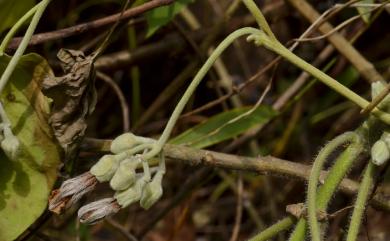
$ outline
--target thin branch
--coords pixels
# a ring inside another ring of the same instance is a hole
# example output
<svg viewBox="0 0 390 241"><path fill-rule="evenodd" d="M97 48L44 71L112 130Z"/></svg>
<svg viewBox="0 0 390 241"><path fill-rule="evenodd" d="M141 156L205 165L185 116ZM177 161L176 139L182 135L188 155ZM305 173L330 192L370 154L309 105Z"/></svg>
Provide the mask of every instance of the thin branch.
<svg viewBox="0 0 390 241"><path fill-rule="evenodd" d="M62 29L44 33L37 34L32 37L29 43L30 46L40 44L49 41L53 40L66 38L74 35L83 33L89 30L99 28L113 23L117 20L121 13L117 13L103 18L84 23L79 24L74 26ZM123 20L128 19L137 16L155 8L173 3L175 0L152 0L139 6L131 8L125 11L120 19ZM10 49L14 49L17 48L21 41L21 37L19 37L12 40L9 46Z"/></svg>
<svg viewBox="0 0 390 241"><path fill-rule="evenodd" d="M119 99L122 111L123 121L123 131L127 133L130 129L129 109L126 99L124 94L116 82L109 76L101 72L97 71L96 76L106 82L113 90Z"/></svg>
<svg viewBox="0 0 390 241"><path fill-rule="evenodd" d="M271 156L257 157L258 158L234 155L211 151L192 148L184 146L166 144L163 150L165 156L170 159L181 161L193 166L199 166L197 165L216 167L235 170L255 172L259 174L303 180L308 180L311 168L311 166L285 160ZM111 140L101 140L86 138L83 144L83 151L100 152L108 152ZM375 207L382 210L390 211L390 199L383 194L377 193L373 198L371 204ZM345 178L340 184L339 189L346 194L353 195L357 193L360 184L350 179ZM324 180L328 173L327 171L321 171L320 180Z"/></svg>
<svg viewBox="0 0 390 241"><path fill-rule="evenodd" d="M372 64L368 61L340 34L335 33L327 37L328 39L341 54L350 61L350 62L358 71L364 78L370 82L381 81L384 79L377 71ZM303 0L288 0L294 8L298 10L305 18L311 22L315 21L321 16L307 1ZM332 31L333 27L330 23L326 22L317 28L323 35L331 31Z"/></svg>
<svg viewBox="0 0 390 241"><path fill-rule="evenodd" d="M356 20L361 19L361 16L367 14L368 14L378 9L383 7L385 4L385 3L380 5L361 14L360 14L348 19L341 23L330 31L322 35L316 37L308 38L295 39L295 41L304 42L311 41L315 41L320 40L326 38L335 33L341 29L345 27ZM326 19L325 19L320 23L325 22Z"/></svg>
<svg viewBox="0 0 390 241"><path fill-rule="evenodd" d="M104 219L108 224L114 228L120 233L129 241L138 241L138 239L133 235L123 226L122 225L111 218Z"/></svg>
<svg viewBox="0 0 390 241"><path fill-rule="evenodd" d="M237 199L236 214L235 221L230 241L237 241L240 229L242 216L243 204L243 179L241 174L239 174L237 184Z"/></svg>

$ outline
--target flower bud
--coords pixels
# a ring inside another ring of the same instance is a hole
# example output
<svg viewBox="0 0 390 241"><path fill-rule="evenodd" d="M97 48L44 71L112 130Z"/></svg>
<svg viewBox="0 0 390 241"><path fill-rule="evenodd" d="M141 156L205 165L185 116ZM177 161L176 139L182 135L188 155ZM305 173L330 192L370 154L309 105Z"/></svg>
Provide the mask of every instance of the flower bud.
<svg viewBox="0 0 390 241"><path fill-rule="evenodd" d="M376 81L371 84L372 99L379 95L382 91L384 91L386 87L385 84L380 81ZM390 96L388 95L376 106L378 107L385 110L389 108L390 102Z"/></svg>
<svg viewBox="0 0 390 241"><path fill-rule="evenodd" d="M122 207L126 207L130 205L135 202L139 201L142 195L142 192L146 183L146 180L142 177L138 179L134 185L123 191L119 192L117 192L114 196L117 201Z"/></svg>
<svg viewBox="0 0 390 241"><path fill-rule="evenodd" d="M49 198L49 210L57 214L61 213L68 208L78 201L82 196L91 191L95 188L98 182L96 178L89 171L83 174L71 179L64 181L59 189L53 190Z"/></svg>
<svg viewBox="0 0 390 241"><path fill-rule="evenodd" d="M148 209L160 199L163 193L162 184L162 182L163 172L157 172L154 177L152 181L146 184L145 188L144 188L140 202L141 207L145 208L143 209Z"/></svg>
<svg viewBox="0 0 390 241"><path fill-rule="evenodd" d="M133 147L138 144L139 144L139 142L134 134L130 133L125 133L117 137L112 141L110 149L112 153L113 153L117 154Z"/></svg>
<svg viewBox="0 0 390 241"><path fill-rule="evenodd" d="M379 166L385 164L383 163L387 162L390 157L390 152L386 142L381 139L377 141L376 141L372 147L371 150L371 155L372 161L374 164Z"/></svg>
<svg viewBox="0 0 390 241"><path fill-rule="evenodd" d="M125 133L117 137L112 141L110 149L112 153L117 154L118 154L134 147L137 145L145 143L149 143L154 141L153 139L141 137L135 135L129 132L130 133Z"/></svg>
<svg viewBox="0 0 390 241"><path fill-rule="evenodd" d="M118 204L114 198L104 198L106 199L99 200L88 204L82 207L78 210L78 216L81 223L89 224L90 225L95 224L105 218L115 214L116 213L120 210L121 206Z"/></svg>
<svg viewBox="0 0 390 241"><path fill-rule="evenodd" d="M133 185L136 180L136 169L139 163L140 163L140 159L138 158L133 157L125 160L120 163L118 168L115 173L110 182L110 185L113 190L119 191L124 190Z"/></svg>
<svg viewBox="0 0 390 241"><path fill-rule="evenodd" d="M104 156L100 158L100 159L90 170L91 173L96 177L99 182L103 182L108 181L112 178L119 165L120 159L118 158L114 155L104 155Z"/></svg>
<svg viewBox="0 0 390 241"><path fill-rule="evenodd" d="M9 159L13 161L16 161L19 155L20 151L20 143L16 136L14 136L10 128L11 127L6 126L8 127L4 127L3 131L4 135L4 139L1 142L1 147Z"/></svg>

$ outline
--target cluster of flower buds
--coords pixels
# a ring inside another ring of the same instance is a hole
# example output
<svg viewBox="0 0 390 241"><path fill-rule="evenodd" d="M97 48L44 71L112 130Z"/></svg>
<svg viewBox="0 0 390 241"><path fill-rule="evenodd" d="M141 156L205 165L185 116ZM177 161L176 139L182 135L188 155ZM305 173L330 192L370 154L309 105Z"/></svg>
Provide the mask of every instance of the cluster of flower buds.
<svg viewBox="0 0 390 241"><path fill-rule="evenodd" d="M161 154L159 165L154 171L153 179L149 167L148 161L144 159L142 154L136 154L151 148L155 141L151 139L142 137L138 137L130 133L126 133L113 140L110 149L113 154L105 155L86 173L64 182L59 189L53 191L49 201L49 209L56 213L60 213L76 202L85 194L93 190L98 182L109 182L110 187L116 192L112 198L107 198L90 203L82 207L78 211L78 215L80 222L88 224L94 224L99 221L118 212L122 208L124 208L136 202L140 202L141 207L148 209L159 200L163 193L162 184L162 179L165 172L165 160ZM142 165L143 173L137 173L137 169Z"/></svg>

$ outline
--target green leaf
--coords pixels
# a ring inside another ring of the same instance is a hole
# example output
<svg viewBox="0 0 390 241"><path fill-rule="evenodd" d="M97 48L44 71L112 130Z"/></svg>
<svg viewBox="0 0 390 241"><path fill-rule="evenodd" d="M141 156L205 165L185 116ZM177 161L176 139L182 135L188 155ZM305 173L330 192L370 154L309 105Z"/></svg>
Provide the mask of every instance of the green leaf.
<svg viewBox="0 0 390 241"><path fill-rule="evenodd" d="M215 115L206 121L190 129L181 134L170 141L171 144L185 144L197 148L204 148L234 137L246 131L254 126L268 121L278 113L268 106L261 106L250 114L243 117L229 124L225 125L227 123L237 117L247 112L251 107L238 108ZM218 132L214 131L218 129Z"/></svg>
<svg viewBox="0 0 390 241"><path fill-rule="evenodd" d="M5 30L11 27L18 21L20 17L21 17L31 8L35 5L35 1L33 0L0 0L0 14L1 18L0 25L0 34Z"/></svg>
<svg viewBox="0 0 390 241"><path fill-rule="evenodd" d="M0 241L13 240L29 227L45 210L49 193L57 177L57 168L60 162L60 150L54 139L51 129L47 122L49 111L49 99L42 94L39 87L39 82L44 78L53 77L51 70L44 58L32 53L22 57L8 83L0 96L1 101L12 124L12 131L17 137L21 144L21 153L18 160L10 161L0 149ZM11 57L3 55L0 59L0 73L3 73Z"/></svg>
<svg viewBox="0 0 390 241"><path fill-rule="evenodd" d="M365 23L369 23L370 21L371 14L370 9L370 8L361 7L357 7L357 10L361 16L361 17ZM371 4L375 2L372 0L362 0L357 3L360 3Z"/></svg>
<svg viewBox="0 0 390 241"><path fill-rule="evenodd" d="M171 4L169 5L156 8L146 13L146 18L148 26L146 37L149 37L155 33L158 29L166 24L173 19L176 14L179 13L182 8L194 0L176 0Z"/></svg>

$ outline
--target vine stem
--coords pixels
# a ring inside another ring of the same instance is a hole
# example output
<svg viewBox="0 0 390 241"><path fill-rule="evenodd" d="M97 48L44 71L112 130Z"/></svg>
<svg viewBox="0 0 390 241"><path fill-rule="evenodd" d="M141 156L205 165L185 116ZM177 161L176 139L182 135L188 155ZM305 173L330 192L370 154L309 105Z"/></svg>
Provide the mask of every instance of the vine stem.
<svg viewBox="0 0 390 241"><path fill-rule="evenodd" d="M275 36L267 22L264 16L253 0L242 0L242 1L251 13L255 19L261 29L272 39L276 41L277 41L276 37Z"/></svg>
<svg viewBox="0 0 390 241"><path fill-rule="evenodd" d="M368 163L364 173L364 175L360 185L357 197L351 219L347 235L346 241L356 241L357 237L361 223L362 218L366 205L367 201L372 189L375 177L376 169L377 171L377 166L370 160Z"/></svg>
<svg viewBox="0 0 390 241"><path fill-rule="evenodd" d="M23 24L25 22L31 17L33 16L33 15L36 11L42 4L44 2L41 2L37 4L21 17L12 27L8 32L2 41L0 47L0 56L4 54L5 51L8 44L12 38L19 29Z"/></svg>
<svg viewBox="0 0 390 241"><path fill-rule="evenodd" d="M28 28L27 29L23 38L23 39L20 44L12 58L7 66L0 79L0 93L1 93L8 81L20 59L26 49L31 38L43 13L47 6L50 2L52 0L42 0L42 1L34 7L38 7L37 8ZM16 31L15 28L14 31Z"/></svg>
<svg viewBox="0 0 390 241"><path fill-rule="evenodd" d="M350 168L355 158L351 158L351 153L356 153L356 146L351 145L340 154L335 163L332 167L328 173L327 177L324 182L324 183L318 190L316 204L318 209L322 210L326 210L328 204L342 179ZM298 241L305 240L307 224L306 220L304 218L300 218L290 238L290 241ZM355 131L359 131L359 129Z"/></svg>
<svg viewBox="0 0 390 241"><path fill-rule="evenodd" d="M359 106L364 109L369 105L369 102L341 84L336 80L321 71L300 58L291 52L286 48L277 40L269 26L264 16L253 0L242 0L248 9L252 14L261 28L262 28L264 32L262 32L257 36L255 40L258 44L263 44L267 48L285 58L300 68L306 71L337 92L352 101ZM374 108L372 113L384 122L390 126L390 114L381 111L377 108Z"/></svg>
<svg viewBox="0 0 390 241"><path fill-rule="evenodd" d="M149 159L159 153L169 138L174 126L188 101L201 81L207 73L214 63L228 46L233 43L233 41L242 36L247 35L259 33L259 30L254 28L249 27L245 27L235 31L225 38L218 46L198 72L185 92L179 102L176 106L162 134L150 152L146 153L144 156L145 159Z"/></svg>
<svg viewBox="0 0 390 241"><path fill-rule="evenodd" d="M324 211L326 210L317 209L317 192L318 182L323 166L330 155L339 147L345 143L350 142L353 147L350 158L353 159L362 151L361 139L359 135L353 132L347 132L340 135L335 138L324 147L319 153L313 164L313 166L309 177L307 197L307 206L309 226L311 235L313 241L321 241L321 234L320 229L317 218L317 211Z"/></svg>
<svg viewBox="0 0 390 241"><path fill-rule="evenodd" d="M287 217L279 221L261 232L248 240L249 241L265 241L270 239L277 235L279 233L291 227L294 223L296 219L294 217L290 216Z"/></svg>
<svg viewBox="0 0 390 241"><path fill-rule="evenodd" d="M259 41L268 49L276 53L285 58L298 67L305 71L309 73L316 78L326 85L364 109L369 105L369 102L334 79L315 67L311 65L291 52L276 40L273 40L263 32L257 36ZM378 108L374 108L372 112L374 115L387 124L390 125L390 114L379 110Z"/></svg>

